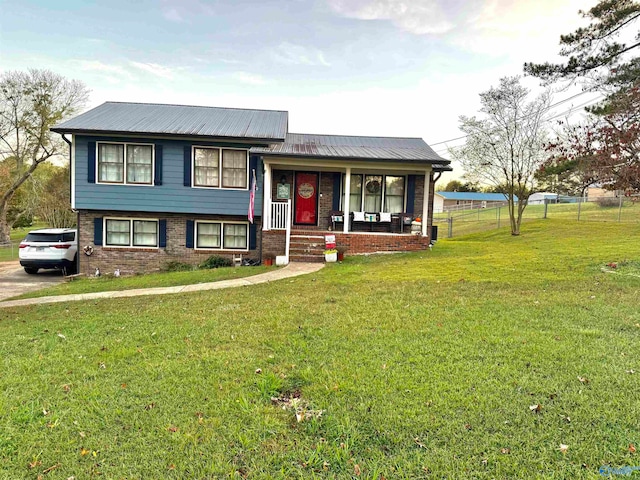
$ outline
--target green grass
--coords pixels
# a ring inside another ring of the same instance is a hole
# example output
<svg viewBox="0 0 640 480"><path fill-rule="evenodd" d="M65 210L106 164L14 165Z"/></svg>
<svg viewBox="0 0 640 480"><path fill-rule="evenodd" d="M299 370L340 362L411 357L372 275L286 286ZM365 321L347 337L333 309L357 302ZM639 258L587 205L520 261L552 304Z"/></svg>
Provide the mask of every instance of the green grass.
<svg viewBox="0 0 640 480"><path fill-rule="evenodd" d="M9 261L18 259L18 246L21 240L23 240L26 235L29 231L41 228L46 228L46 224L34 224L33 226L21 228L16 228L11 230L10 238L12 246L2 247L0 249L0 262Z"/></svg>
<svg viewBox="0 0 640 480"><path fill-rule="evenodd" d="M560 219L570 221L577 221L580 212L579 220L586 222L605 222L640 223L640 203L627 200L623 202L622 209L618 206L608 207L601 207L595 202L589 202L580 204L574 203L551 204L547 205L547 219ZM450 213L453 218L453 237L475 233L509 225L508 207L501 207L499 214L496 208L469 210ZM544 218L544 205L528 205L525 210L523 216L523 223ZM439 226L439 237L447 237L449 212L434 213L434 224Z"/></svg>
<svg viewBox="0 0 640 480"><path fill-rule="evenodd" d="M36 291L26 293L17 297L13 297L12 300L20 298L34 298L55 295L63 295L146 288L186 285L211 282L241 278L267 272L269 268L262 266L255 267L228 267L188 271L155 273L151 274L122 277L105 276L97 278L79 277L67 282Z"/></svg>
<svg viewBox="0 0 640 480"><path fill-rule="evenodd" d="M461 478L498 479L511 478L596 479L601 465L640 465L640 459L628 447L640 445L640 346L639 278L602 272L607 262L640 261L640 225L578 222L549 220L526 223L519 238L502 229L439 242L432 252L350 258L308 276L245 288L169 296L96 301L0 310L0 478L34 478L55 465L43 478L158 478ZM298 423L293 412L271 402L270 397L289 398L294 392L301 412L323 413ZM539 414L529 408L540 403Z"/></svg>

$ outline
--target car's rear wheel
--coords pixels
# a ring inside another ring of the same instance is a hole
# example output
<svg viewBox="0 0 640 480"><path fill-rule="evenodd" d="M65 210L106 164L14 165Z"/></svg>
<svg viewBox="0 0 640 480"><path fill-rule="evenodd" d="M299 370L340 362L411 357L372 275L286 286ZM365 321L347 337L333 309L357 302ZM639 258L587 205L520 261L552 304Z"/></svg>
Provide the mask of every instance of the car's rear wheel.
<svg viewBox="0 0 640 480"><path fill-rule="evenodd" d="M39 269L37 268L29 267L25 267L24 269L27 274L37 274L37 273Z"/></svg>

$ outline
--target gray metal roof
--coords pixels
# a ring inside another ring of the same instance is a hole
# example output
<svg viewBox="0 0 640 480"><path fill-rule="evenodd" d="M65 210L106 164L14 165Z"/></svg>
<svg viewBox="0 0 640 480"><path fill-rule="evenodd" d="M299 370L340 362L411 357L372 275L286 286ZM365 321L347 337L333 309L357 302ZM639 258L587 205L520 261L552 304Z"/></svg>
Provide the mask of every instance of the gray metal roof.
<svg viewBox="0 0 640 480"><path fill-rule="evenodd" d="M223 137L257 139L275 141L284 141L288 127L288 113L284 111L258 110L176 105L112 102L107 102L80 115L55 126L52 130L61 133L77 133L102 132L132 134L167 134L185 136Z"/></svg>
<svg viewBox="0 0 640 480"><path fill-rule="evenodd" d="M265 155L305 157L341 159L364 159L402 161L413 161L431 163L441 169L448 170L450 161L439 156L420 138L374 137L303 134L288 133L284 143L271 145L267 147L252 147L251 152Z"/></svg>

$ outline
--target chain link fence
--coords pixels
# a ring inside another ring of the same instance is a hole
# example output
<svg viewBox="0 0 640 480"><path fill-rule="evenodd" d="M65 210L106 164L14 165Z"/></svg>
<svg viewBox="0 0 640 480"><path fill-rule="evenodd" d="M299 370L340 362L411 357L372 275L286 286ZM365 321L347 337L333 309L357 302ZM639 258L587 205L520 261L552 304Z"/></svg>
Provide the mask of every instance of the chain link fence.
<svg viewBox="0 0 640 480"><path fill-rule="evenodd" d="M556 203L531 204L526 207L522 219L523 223L534 219L555 218L582 221L632 223L640 223L640 197L603 197L586 199L581 197L563 197ZM434 213L433 224L438 227L438 238L451 238L467 234L505 227L510 227L508 206L491 208L479 208L471 210Z"/></svg>

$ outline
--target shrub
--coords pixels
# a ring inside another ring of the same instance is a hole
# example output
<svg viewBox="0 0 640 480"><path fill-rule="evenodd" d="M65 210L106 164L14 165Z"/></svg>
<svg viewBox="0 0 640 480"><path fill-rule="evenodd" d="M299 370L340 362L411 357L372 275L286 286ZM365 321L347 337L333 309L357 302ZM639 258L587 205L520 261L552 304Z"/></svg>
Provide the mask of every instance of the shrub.
<svg viewBox="0 0 640 480"><path fill-rule="evenodd" d="M619 198L611 197L599 197L596 201L599 206L602 207L612 207L619 206L619 202L620 202Z"/></svg>
<svg viewBox="0 0 640 480"><path fill-rule="evenodd" d="M169 261L165 266L164 270L168 272L172 272L187 271L194 270L195 268L194 266L190 264L177 261Z"/></svg>
<svg viewBox="0 0 640 480"><path fill-rule="evenodd" d="M232 261L230 259L216 255L213 255L199 265L198 268L203 269L213 269L223 267L228 267L232 265Z"/></svg>

